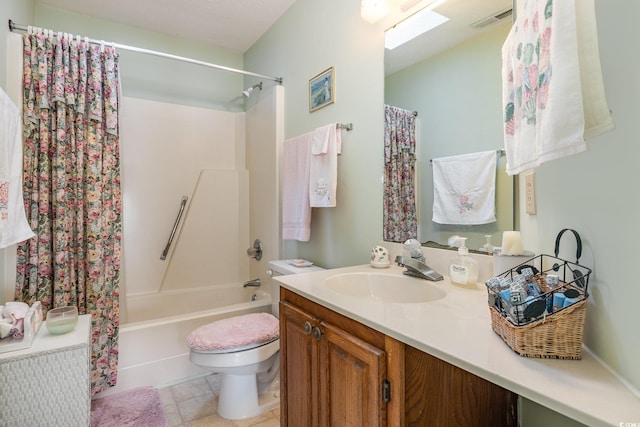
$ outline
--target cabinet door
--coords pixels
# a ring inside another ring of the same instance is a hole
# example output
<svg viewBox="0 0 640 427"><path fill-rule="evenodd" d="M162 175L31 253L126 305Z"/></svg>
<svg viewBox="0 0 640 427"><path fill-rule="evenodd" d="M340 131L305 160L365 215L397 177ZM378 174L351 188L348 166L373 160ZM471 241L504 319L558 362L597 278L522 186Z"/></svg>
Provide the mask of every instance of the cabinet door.
<svg viewBox="0 0 640 427"><path fill-rule="evenodd" d="M405 367L406 371L405 390L405 419L407 427L437 426L442 427L517 427L517 395L470 373L412 347L405 346Z"/></svg>
<svg viewBox="0 0 640 427"><path fill-rule="evenodd" d="M280 302L280 332L281 378L281 426L301 427L318 425L317 382L318 347L311 330L319 324L319 320L285 302Z"/></svg>
<svg viewBox="0 0 640 427"><path fill-rule="evenodd" d="M322 322L321 329L323 336L319 339L320 357L319 362L320 426L365 427L386 426L386 403L383 402L382 385L386 378L386 359L384 351L356 337L333 325Z"/></svg>

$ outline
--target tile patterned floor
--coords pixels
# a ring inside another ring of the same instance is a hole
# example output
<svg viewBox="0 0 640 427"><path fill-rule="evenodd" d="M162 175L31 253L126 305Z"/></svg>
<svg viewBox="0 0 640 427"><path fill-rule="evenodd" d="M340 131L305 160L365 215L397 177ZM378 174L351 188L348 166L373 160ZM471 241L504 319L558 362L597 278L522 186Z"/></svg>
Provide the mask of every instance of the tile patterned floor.
<svg viewBox="0 0 640 427"><path fill-rule="evenodd" d="M218 416L216 411L219 386L217 375L210 375L164 388L158 388L169 423L169 427L280 427L278 407L255 418L231 421Z"/></svg>

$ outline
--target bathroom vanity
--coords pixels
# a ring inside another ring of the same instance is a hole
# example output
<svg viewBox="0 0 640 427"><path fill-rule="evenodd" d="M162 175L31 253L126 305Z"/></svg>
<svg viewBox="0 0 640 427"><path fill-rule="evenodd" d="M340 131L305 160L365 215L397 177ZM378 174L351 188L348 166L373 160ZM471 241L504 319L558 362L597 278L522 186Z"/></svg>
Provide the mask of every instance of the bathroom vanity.
<svg viewBox="0 0 640 427"><path fill-rule="evenodd" d="M400 426L425 425L442 426L457 425L472 426L476 425L517 427L516 407L517 395L478 377L301 296L284 288L281 293L280 317L281 327L281 426Z"/></svg>
<svg viewBox="0 0 640 427"><path fill-rule="evenodd" d="M385 426L422 425L455 426L517 426L516 402L519 395L590 426L606 426L640 422L640 399L627 388L585 348L582 360L537 359L521 357L512 351L492 329L486 291L481 285L474 289L465 289L451 284L448 278L435 283L402 275L402 268L395 266L382 270L364 265L275 278L281 283L280 301L281 353L281 421L283 426L311 425L316 426L349 425Z"/></svg>

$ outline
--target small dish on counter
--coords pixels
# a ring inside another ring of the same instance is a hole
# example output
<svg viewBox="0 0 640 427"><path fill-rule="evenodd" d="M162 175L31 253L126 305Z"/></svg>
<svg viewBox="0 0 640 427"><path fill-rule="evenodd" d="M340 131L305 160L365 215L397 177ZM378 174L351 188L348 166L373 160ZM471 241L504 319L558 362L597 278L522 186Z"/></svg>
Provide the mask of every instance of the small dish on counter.
<svg viewBox="0 0 640 427"><path fill-rule="evenodd" d="M53 335L59 335L67 333L74 329L78 320L78 309L74 306L66 306L64 307L59 307L49 310L47 314L45 323L48 331Z"/></svg>
<svg viewBox="0 0 640 427"><path fill-rule="evenodd" d="M304 267L308 267L313 265L313 262L303 259L290 259L285 261L287 262L287 263L293 266L301 268Z"/></svg>
<svg viewBox="0 0 640 427"><path fill-rule="evenodd" d="M377 268L387 268L391 265L390 261L384 262L385 261L377 262L371 261L370 264L372 267Z"/></svg>

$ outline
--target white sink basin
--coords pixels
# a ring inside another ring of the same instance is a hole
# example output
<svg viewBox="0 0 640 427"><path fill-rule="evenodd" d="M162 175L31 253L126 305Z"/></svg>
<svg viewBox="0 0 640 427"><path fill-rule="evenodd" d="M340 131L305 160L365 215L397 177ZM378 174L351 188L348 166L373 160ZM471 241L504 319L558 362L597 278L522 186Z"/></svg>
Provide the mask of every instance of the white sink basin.
<svg viewBox="0 0 640 427"><path fill-rule="evenodd" d="M325 279L325 286L337 292L349 296L398 303L418 303L434 301L443 298L446 292L437 285L421 279L396 274L355 272L335 275Z"/></svg>

